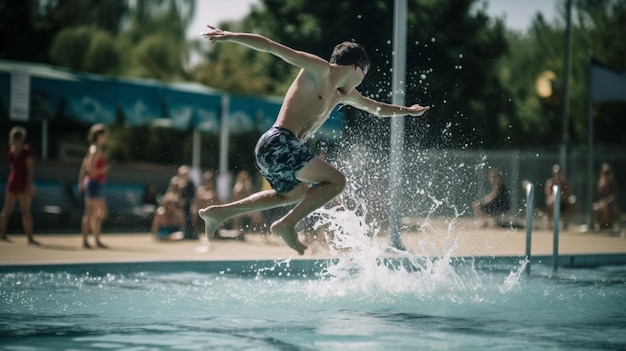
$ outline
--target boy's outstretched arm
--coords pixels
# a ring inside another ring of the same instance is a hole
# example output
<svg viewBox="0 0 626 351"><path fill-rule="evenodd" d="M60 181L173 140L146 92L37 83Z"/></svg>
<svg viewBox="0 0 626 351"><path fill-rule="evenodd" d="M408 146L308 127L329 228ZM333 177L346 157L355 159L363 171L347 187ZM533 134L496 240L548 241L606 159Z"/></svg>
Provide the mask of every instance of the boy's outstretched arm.
<svg viewBox="0 0 626 351"><path fill-rule="evenodd" d="M410 116L421 116L430 109L430 106L422 106L418 104L415 104L409 107L396 105L380 102L364 96L355 89L345 98L344 103L379 117Z"/></svg>
<svg viewBox="0 0 626 351"><path fill-rule="evenodd" d="M270 53L278 57L291 64L306 69L304 70L317 68L321 69L328 66L327 61L315 55L305 52L296 50L279 43L260 35L251 33L240 33L225 31L207 24L209 30L201 35L208 39L213 43L220 41L228 41L240 44L251 48L258 51Z"/></svg>

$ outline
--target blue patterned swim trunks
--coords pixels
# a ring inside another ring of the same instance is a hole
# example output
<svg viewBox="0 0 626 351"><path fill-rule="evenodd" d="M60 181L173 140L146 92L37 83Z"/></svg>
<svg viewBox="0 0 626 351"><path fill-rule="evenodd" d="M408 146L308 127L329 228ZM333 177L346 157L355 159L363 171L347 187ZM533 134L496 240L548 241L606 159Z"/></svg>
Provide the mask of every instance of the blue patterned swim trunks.
<svg viewBox="0 0 626 351"><path fill-rule="evenodd" d="M288 192L294 189L300 182L295 175L301 169L315 156L294 134L285 128L277 127L273 127L261 136L255 147L255 154L256 166L262 176L266 178L272 187L278 194Z"/></svg>

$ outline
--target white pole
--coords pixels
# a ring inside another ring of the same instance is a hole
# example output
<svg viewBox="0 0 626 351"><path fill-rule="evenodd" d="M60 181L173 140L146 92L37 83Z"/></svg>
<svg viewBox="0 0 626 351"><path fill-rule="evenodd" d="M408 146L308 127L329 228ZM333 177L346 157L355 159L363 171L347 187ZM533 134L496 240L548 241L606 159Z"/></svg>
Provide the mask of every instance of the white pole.
<svg viewBox="0 0 626 351"><path fill-rule="evenodd" d="M46 160L48 158L49 138L49 120L45 117L42 121L42 148L41 155L42 159Z"/></svg>
<svg viewBox="0 0 626 351"><path fill-rule="evenodd" d="M192 150L192 163L191 178L197 187L201 182L201 167L200 163L201 149L201 132L197 129L193 129Z"/></svg>
<svg viewBox="0 0 626 351"><path fill-rule="evenodd" d="M390 175L389 179L390 195L389 223L390 233L390 245L397 249L404 249L400 235L400 220L402 205L400 186L400 182L403 165L404 121L404 117L392 117L391 132ZM406 31L407 21L407 0L395 0L394 17L392 81L392 88L393 92L392 103L399 105L405 105L406 54L406 47L407 35Z"/></svg>
<svg viewBox="0 0 626 351"><path fill-rule="evenodd" d="M230 198L230 177L228 161L229 147L229 110L230 100L229 95L225 94L222 97L221 124L220 129L220 149L219 164L218 187L218 194L222 201L228 201Z"/></svg>

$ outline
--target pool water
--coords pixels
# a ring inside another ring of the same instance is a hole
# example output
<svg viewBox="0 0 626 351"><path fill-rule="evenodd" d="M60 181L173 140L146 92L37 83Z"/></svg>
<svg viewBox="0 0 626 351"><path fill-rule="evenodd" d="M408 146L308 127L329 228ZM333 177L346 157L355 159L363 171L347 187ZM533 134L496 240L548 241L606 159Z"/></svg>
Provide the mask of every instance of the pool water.
<svg viewBox="0 0 626 351"><path fill-rule="evenodd" d="M534 265L531 277L523 275L524 261L509 265L483 263L460 259L418 259L409 264L396 265L374 260L369 268L354 269L352 259L327 261L317 273L292 272L285 269L291 262L262 261L254 263L255 269L246 272L211 268L206 263L174 273L171 268L146 270L133 264L103 268L96 273L79 265L35 271L18 268L0 275L0 350L397 350L482 350L486 349L561 350L626 350L626 266L588 269L561 269L555 274L547 267Z"/></svg>

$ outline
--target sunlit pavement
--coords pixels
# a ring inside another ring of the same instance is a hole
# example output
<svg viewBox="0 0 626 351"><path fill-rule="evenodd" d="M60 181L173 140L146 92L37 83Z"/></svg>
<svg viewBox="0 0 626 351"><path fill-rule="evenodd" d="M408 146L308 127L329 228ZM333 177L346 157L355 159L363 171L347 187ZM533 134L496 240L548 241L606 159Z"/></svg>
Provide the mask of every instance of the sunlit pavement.
<svg viewBox="0 0 626 351"><path fill-rule="evenodd" d="M393 255L395 251L389 250L390 238L386 233L377 235L374 239L360 235L337 236L342 244L330 247L327 243L301 236L309 247L304 256L299 256L285 245L281 239L266 233L247 233L245 240L221 240L217 241L197 240L185 240L173 242L157 242L147 233L104 233L101 239L108 247L107 249L82 249L80 234L70 234L44 234L35 236L42 246L28 245L24 235L9 235L9 242L0 241L0 265L45 264L103 262L182 261L300 259L320 259L350 255L354 251L365 251L371 255ZM474 219L454 220L437 219L425 221L423 225L418 224L401 234L402 243L411 255L431 256L504 256L523 257L525 253L526 229L510 229L499 227L481 228ZM626 239L622 231L581 232L579 228L573 226L566 230L561 230L559 237L559 254L626 254ZM547 228L535 228L532 235L532 255L551 255L553 250L553 231Z"/></svg>

